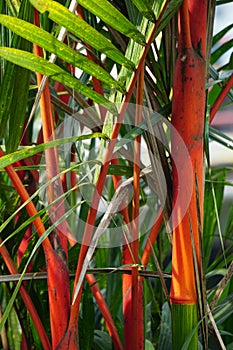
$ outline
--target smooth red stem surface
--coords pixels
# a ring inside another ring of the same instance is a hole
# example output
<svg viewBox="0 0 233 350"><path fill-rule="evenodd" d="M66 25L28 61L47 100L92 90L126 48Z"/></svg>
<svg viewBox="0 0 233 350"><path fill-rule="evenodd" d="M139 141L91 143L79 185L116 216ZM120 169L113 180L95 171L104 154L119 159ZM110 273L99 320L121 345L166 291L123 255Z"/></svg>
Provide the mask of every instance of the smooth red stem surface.
<svg viewBox="0 0 233 350"><path fill-rule="evenodd" d="M195 50L199 52L199 53L204 59L206 56L206 47L207 39L206 41L207 25L207 14L208 0L189 0L189 5L190 27L192 46Z"/></svg>
<svg viewBox="0 0 233 350"><path fill-rule="evenodd" d="M189 13L188 4L188 0L184 0L180 8L180 47L187 49L192 47L191 37L190 26Z"/></svg>
<svg viewBox="0 0 233 350"><path fill-rule="evenodd" d="M200 267L199 227L198 223L199 219L198 211L200 210L201 216L200 220L202 225L203 209L203 187L204 182L203 175L204 171L203 146L204 119L205 117L205 61L202 55L205 53L206 27L196 28L197 32L194 33L193 27L194 19L200 16L206 16L206 9L202 7L203 13L201 15L198 5L208 4L200 0L194 1L185 1L181 8L180 15L181 27L179 53L176 63L174 75L172 109L172 123L179 136L174 132L171 133L172 148L172 155L176 161L175 165L173 161L173 223L178 222L173 229L172 264L172 281L170 297L172 303L183 304L193 304L197 303L197 299L196 284L194 266L194 254L196 255L197 263ZM186 36L185 30L191 31L191 38L193 41L191 47L182 39ZM188 208L184 210L182 205L187 199L191 190L191 198L188 204ZM181 180L187 189L181 192L180 185ZM187 6L191 7L190 18L187 14ZM183 140L186 146L182 146L179 140L180 136ZM186 166L191 159L192 169ZM197 194L199 198L198 209L197 206ZM190 178L192 181L192 187L190 188ZM180 172L180 176L178 176L177 168ZM190 21L189 25L184 23ZM192 241L195 243L193 248Z"/></svg>
<svg viewBox="0 0 233 350"><path fill-rule="evenodd" d="M210 122L211 124L216 114L224 100L227 96L227 95L233 86L233 74L229 79L227 83L221 91L218 97L212 107L210 113Z"/></svg>

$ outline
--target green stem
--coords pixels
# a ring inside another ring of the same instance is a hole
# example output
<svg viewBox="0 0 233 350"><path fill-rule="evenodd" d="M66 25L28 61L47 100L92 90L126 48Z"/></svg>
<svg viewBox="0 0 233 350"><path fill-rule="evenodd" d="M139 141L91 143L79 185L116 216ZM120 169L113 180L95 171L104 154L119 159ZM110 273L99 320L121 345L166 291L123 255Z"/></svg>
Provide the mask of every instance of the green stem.
<svg viewBox="0 0 233 350"><path fill-rule="evenodd" d="M183 349L192 350L198 350L198 326L197 328L198 320L198 304L179 304L171 303L172 320L172 324L173 344L173 350L185 350Z"/></svg>

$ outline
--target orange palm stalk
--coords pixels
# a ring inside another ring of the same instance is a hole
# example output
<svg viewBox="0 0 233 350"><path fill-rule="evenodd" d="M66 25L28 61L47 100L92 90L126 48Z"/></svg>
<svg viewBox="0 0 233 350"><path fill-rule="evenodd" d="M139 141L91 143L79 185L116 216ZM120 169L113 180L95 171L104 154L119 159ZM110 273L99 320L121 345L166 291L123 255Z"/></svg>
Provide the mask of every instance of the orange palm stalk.
<svg viewBox="0 0 233 350"><path fill-rule="evenodd" d="M126 348L132 347L136 349L144 349L144 339L143 294L143 279L140 279L138 272L138 267L136 266L132 268L132 282L131 293L132 297L131 304L131 320L132 338L130 343L126 344ZM134 145L134 176L133 184L134 194L132 204L132 224L131 226L133 242L131 243L132 257L134 264L138 264L139 262L138 256L139 252L139 221L140 199L140 158L141 138L141 134L135 138ZM144 65L141 70L139 75L137 84L136 107L136 116L135 125L139 125L142 120L143 90L144 92Z"/></svg>
<svg viewBox="0 0 233 350"><path fill-rule="evenodd" d="M177 302L197 302L193 264L191 238L191 229L194 238L197 259L199 262L198 219L196 201L196 179L197 177L201 211L202 214L203 190L203 137L205 102L205 61L198 51L193 48L191 40L188 10L188 1L184 1L180 11L181 30L179 48L179 54L176 64L174 78L174 85L172 113L172 123L175 128L183 139L193 166L192 174L186 164L185 159L186 155L179 146L176 134L172 135L172 150L173 156L177 161L173 166L174 173L173 182L173 204L175 203L178 194L180 181L192 178L193 185L191 200L188 209L183 218L173 232L173 279L171 295L171 300ZM180 179L177 175L176 167L182 168L182 174ZM177 220L178 212L173 213L173 217ZM190 194L183 193L182 199L185 201L185 196Z"/></svg>
<svg viewBox="0 0 233 350"><path fill-rule="evenodd" d="M48 277L47 281L48 285L49 304L51 328L52 340L53 349L57 347L66 332L68 325L70 310L70 298L69 277L69 273L67 265L68 247L68 242L66 234L66 226L64 223L56 228L56 236L54 242L54 249L49 249L46 254L46 258ZM46 82L45 87L42 93L40 103L40 108L42 120L42 125L44 142L49 141L54 135L54 124L51 104L49 84ZM47 180L49 180L59 173L56 149L52 148L46 151L46 174ZM48 192L50 203L55 199L53 184L48 186ZM56 209L57 214L60 218L64 213L64 206L59 203ZM43 50L38 46L34 44L34 51L36 55L43 57ZM38 11L35 10L34 17L35 25L39 26L40 24ZM37 76L37 82L39 87L42 80L42 75L38 73Z"/></svg>
<svg viewBox="0 0 233 350"><path fill-rule="evenodd" d="M173 207L178 204L177 210L173 210L173 236L172 259L172 281L170 297L172 303L174 348L180 348L197 321L197 296L194 265L194 255L192 241L194 242L194 247L197 263L200 267L200 256L198 222L197 194L200 201L199 205L201 214L203 216L203 138L205 107L205 55L206 11L207 1L195 1L183 0L180 11L180 28L178 52L174 75L172 111L172 123L175 129L180 134L185 144L185 148L180 145L176 134L172 132L172 154L177 163L173 165ZM191 199L186 212L182 212L183 204L187 199L191 189ZM194 18L202 17L203 22L199 29L195 26ZM179 189L181 181L188 185L182 194ZM197 348L197 332L193 340L193 349ZM192 170L187 165L190 158L192 165ZM178 177L177 167L182 175ZM180 200L177 204L178 193ZM188 151L188 160L185 152ZM177 323L179 318L180 329Z"/></svg>

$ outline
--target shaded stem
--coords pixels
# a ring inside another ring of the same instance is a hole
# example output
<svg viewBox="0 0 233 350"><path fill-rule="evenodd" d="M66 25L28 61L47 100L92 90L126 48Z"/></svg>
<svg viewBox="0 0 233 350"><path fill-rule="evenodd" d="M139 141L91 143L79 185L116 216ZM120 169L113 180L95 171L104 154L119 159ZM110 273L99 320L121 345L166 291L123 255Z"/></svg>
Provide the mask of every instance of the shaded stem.
<svg viewBox="0 0 233 350"><path fill-rule="evenodd" d="M163 220L163 212L161 208L160 208L157 216L149 234L144 250L142 255L141 262L144 267L147 267L150 257L152 250L153 245L154 245L159 233Z"/></svg>
<svg viewBox="0 0 233 350"><path fill-rule="evenodd" d="M92 292L96 300L102 314L106 323L107 328L109 332L109 334L112 339L114 346L115 350L123 350L123 347L120 340L118 333L111 315L107 305L100 290L95 278L93 274L86 274L86 279L90 286L91 286Z"/></svg>

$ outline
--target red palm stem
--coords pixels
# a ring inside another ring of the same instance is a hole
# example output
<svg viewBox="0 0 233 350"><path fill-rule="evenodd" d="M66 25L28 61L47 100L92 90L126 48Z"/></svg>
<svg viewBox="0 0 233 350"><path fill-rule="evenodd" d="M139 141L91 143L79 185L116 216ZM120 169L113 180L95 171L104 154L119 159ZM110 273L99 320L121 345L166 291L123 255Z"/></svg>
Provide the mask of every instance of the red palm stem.
<svg viewBox="0 0 233 350"><path fill-rule="evenodd" d="M233 74L229 79L227 83L223 88L220 93L213 105L210 112L210 122L211 124L216 114L224 100L227 96L227 95L233 86Z"/></svg>

